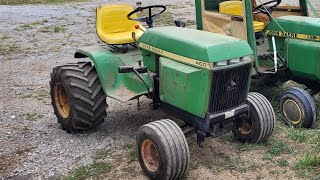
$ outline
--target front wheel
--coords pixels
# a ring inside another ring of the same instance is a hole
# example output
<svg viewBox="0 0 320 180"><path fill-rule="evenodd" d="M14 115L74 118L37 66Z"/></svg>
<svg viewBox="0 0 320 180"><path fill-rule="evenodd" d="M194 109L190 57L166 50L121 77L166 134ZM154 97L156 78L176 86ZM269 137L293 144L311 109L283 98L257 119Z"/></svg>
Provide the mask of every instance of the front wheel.
<svg viewBox="0 0 320 180"><path fill-rule="evenodd" d="M311 95L306 91L302 89L293 87L295 88L290 88L289 90L285 91L281 98L280 103L280 110L283 117L286 122L290 125L297 127L309 128L313 126L315 123L317 119L317 110L315 102Z"/></svg>
<svg viewBox="0 0 320 180"><path fill-rule="evenodd" d="M247 99L247 103L249 106L249 117L244 119L239 120L234 123L233 134L242 142L257 143L266 141L271 135L275 126L275 114L273 109L269 101L262 95L258 93L254 92L250 92Z"/></svg>
<svg viewBox="0 0 320 180"><path fill-rule="evenodd" d="M136 138L138 158L141 167L144 172L150 179L165 180L177 179L183 177L187 170L189 165L190 158L190 154L188 145L185 137L182 131L178 125L171 120L166 119L152 122L141 127L140 127Z"/></svg>

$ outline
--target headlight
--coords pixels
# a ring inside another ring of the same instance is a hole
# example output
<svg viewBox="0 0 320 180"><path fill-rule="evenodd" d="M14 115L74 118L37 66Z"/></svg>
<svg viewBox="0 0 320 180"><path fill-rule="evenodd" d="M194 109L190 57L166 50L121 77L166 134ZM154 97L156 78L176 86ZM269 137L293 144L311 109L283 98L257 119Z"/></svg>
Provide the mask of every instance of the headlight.
<svg viewBox="0 0 320 180"><path fill-rule="evenodd" d="M227 64L235 64L240 63L240 58L236 58L236 59L229 60L229 63Z"/></svg>
<svg viewBox="0 0 320 180"><path fill-rule="evenodd" d="M251 55L247 56L242 57L229 60L222 61L216 62L215 61L214 66L223 66L237 64L243 62L250 61L254 60L253 59Z"/></svg>
<svg viewBox="0 0 320 180"><path fill-rule="evenodd" d="M227 61L226 60L224 61L220 61L215 63L215 66L223 66L227 65Z"/></svg>

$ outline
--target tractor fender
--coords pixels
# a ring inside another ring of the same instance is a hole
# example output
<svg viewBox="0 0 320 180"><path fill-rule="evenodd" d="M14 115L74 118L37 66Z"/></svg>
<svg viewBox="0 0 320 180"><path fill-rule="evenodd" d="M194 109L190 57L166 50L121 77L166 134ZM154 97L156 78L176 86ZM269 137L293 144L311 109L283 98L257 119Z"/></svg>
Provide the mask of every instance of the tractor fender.
<svg viewBox="0 0 320 180"><path fill-rule="evenodd" d="M119 77L118 68L119 66L123 66L124 64L119 57L113 54L113 53L106 49L102 47L98 46L90 46L92 47L87 47L79 49L76 51L74 57L77 58L85 58L87 57L91 59L92 64L95 68L97 72L97 75L99 79L103 89L104 93L107 95L118 88L120 86L121 82L121 77Z"/></svg>

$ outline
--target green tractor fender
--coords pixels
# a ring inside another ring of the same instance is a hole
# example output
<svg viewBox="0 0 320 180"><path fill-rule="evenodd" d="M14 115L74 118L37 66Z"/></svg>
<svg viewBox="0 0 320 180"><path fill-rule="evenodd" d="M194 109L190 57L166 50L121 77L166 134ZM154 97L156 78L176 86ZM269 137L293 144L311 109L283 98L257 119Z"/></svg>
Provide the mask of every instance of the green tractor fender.
<svg viewBox="0 0 320 180"><path fill-rule="evenodd" d="M147 95L148 91L145 84L133 73L126 73L122 74L118 72L118 67L127 65L121 58L103 47L99 46L93 46L91 47L82 48L77 50L74 56L76 58L85 58L87 57L91 59L92 64L95 68L104 92L107 96L122 102L125 102L130 100L135 99L143 95ZM153 84L150 78L146 72L145 74L141 74L142 78L148 86L149 92L152 92L153 87L152 84Z"/></svg>

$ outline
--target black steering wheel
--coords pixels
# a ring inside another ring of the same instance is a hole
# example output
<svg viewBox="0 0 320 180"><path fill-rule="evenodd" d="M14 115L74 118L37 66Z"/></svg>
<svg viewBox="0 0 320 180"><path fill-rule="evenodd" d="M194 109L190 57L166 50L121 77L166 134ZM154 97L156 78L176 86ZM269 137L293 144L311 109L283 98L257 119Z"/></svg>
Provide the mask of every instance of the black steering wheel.
<svg viewBox="0 0 320 180"><path fill-rule="evenodd" d="M152 28L153 26L153 21L161 15L166 9L166 7L162 5L151 5L153 6L139 7L137 8L133 11L128 14L127 17L129 20L133 20L141 22L145 22L147 23L149 28ZM138 12L141 12L146 9L150 10L149 11L149 16L142 17L138 18L131 18L132 15ZM152 9L155 8L160 8L161 10L161 11L155 14L152 14Z"/></svg>
<svg viewBox="0 0 320 180"><path fill-rule="evenodd" d="M281 3L281 0L273 0L266 2L254 8L253 11L254 14L263 13L269 16L270 20L272 19L271 15L270 15L273 10ZM275 4L269 7L265 7L265 5L268 5L273 3L275 3Z"/></svg>

